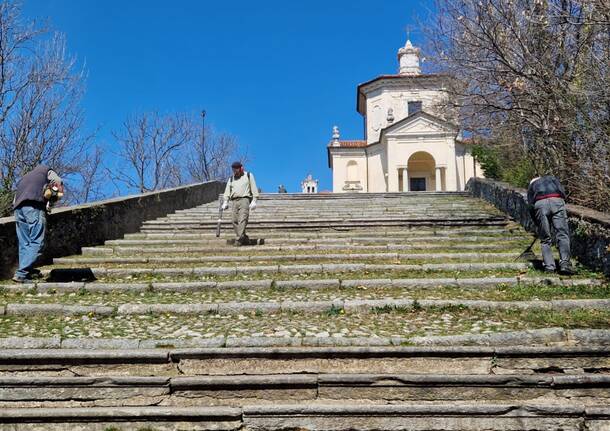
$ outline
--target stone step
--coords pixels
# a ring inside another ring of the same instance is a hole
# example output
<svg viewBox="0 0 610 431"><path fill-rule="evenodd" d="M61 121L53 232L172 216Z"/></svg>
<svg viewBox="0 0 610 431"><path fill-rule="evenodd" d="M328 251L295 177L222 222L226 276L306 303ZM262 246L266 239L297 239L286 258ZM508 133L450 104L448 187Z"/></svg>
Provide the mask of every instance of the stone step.
<svg viewBox="0 0 610 431"><path fill-rule="evenodd" d="M387 404L393 402L427 402L434 403L478 401L481 405L508 402L546 402L550 404L574 403L592 406L607 406L610 399L610 376L588 373L577 375L536 375L514 374L497 375L463 374L362 374L309 373L305 374L285 374L158 377L154 376L54 377L12 377L0 376L0 408L30 407L120 407L132 405L160 405L176 407L211 406L228 406L239 407L254 403L291 403L295 406L307 401L320 403L369 402Z"/></svg>
<svg viewBox="0 0 610 431"><path fill-rule="evenodd" d="M192 266L159 268L157 265L124 268L98 267L43 269L42 273L43 277L64 280L78 274L79 270L84 270L88 275L96 278L113 277L122 277L138 275L186 277L191 276L201 277L206 276L236 276L250 274L262 275L271 274L294 274L372 272L417 272L421 271L434 272L459 271L496 271L511 270L524 271L533 267L529 262L510 262L437 263L409 264L372 264L364 263L328 264L260 265L208 266L202 267Z"/></svg>
<svg viewBox="0 0 610 431"><path fill-rule="evenodd" d="M331 244L283 245L275 246L259 245L254 248L232 247L221 245L178 247L165 246L161 248L152 246L148 247L126 246L120 246L114 245L110 247L83 247L81 251L83 256L116 255L177 254L189 253L240 254L249 253L247 254L278 252L307 252L315 250L325 252L335 251L352 252L376 252L444 250L458 253L464 251L490 251L494 250L501 251L522 251L522 242L515 242L514 246L507 244L453 244L449 247L445 244L435 244L423 243L417 244L379 245Z"/></svg>
<svg viewBox="0 0 610 431"><path fill-rule="evenodd" d="M249 222L249 226L256 226L268 228L290 227L305 228L314 228L340 226L346 226L352 228L366 226L415 226L419 225L452 226L504 225L508 222L504 216L466 215L462 217L384 217L355 219L345 218L325 219L298 218L290 217L283 220L274 217L266 219L252 217ZM207 219L208 220L176 221L147 221L142 226L150 230L155 227L162 228L169 226L176 228L185 227L217 225L217 218ZM222 224L231 224L230 218L222 218Z"/></svg>
<svg viewBox="0 0 610 431"><path fill-rule="evenodd" d="M356 244L383 244L390 245L413 244L424 243L429 244L432 242L437 243L462 245L460 243L502 243L511 244L522 243L528 239L524 237L502 236L479 236L451 237L433 236L417 236L401 238L372 237L346 238L262 238L251 237L252 242L256 241L268 245L311 244L339 244L343 245ZM152 245L174 245L195 244L206 245L227 246L227 240L234 239L226 234L219 238L187 239L159 239L151 238L110 240L105 242L105 246L137 246L144 247Z"/></svg>
<svg viewBox="0 0 610 431"><path fill-rule="evenodd" d="M244 423L242 408L197 406L192 408L164 407L155 406L149 407L70 407L61 408L0 408L0 430L21 431L62 431L66 430L113 431L173 430L178 431L187 430L191 431L202 430L241 430Z"/></svg>
<svg viewBox="0 0 610 431"><path fill-rule="evenodd" d="M415 230L404 229L400 230L371 229L361 230L344 230L312 231L314 230L284 232L255 229L248 229L248 234L254 236L264 236L268 238L349 238L373 236L380 237L402 237L425 236L432 235L436 236L449 237L453 236L460 237L471 235L482 236L498 236L505 235L509 232L516 236L528 236L525 232L517 228L507 231L506 228L499 229L495 227L489 228L436 229L425 229L423 228ZM139 239L144 238L161 239L165 238L188 239L210 238L215 237L215 232L203 232L194 229L191 233L179 231L174 233L170 232L147 232L145 229L138 233L125 234L124 239Z"/></svg>
<svg viewBox="0 0 610 431"><path fill-rule="evenodd" d="M331 260L335 262L339 261L380 260L395 261L424 260L435 260L472 261L487 262L491 260L509 261L515 259L520 253L438 253L434 254L426 253L411 254L397 253L364 253L356 254L352 253L314 254L280 254L258 255L222 255L189 257L191 256L163 257L103 257L93 258L89 257L57 258L53 259L53 263L57 265L112 264L175 264L216 262L249 262L272 261L292 261Z"/></svg>
<svg viewBox="0 0 610 431"><path fill-rule="evenodd" d="M308 221L319 222L323 221L330 222L349 220L380 219L380 213L384 219L394 220L411 219L447 218L451 219L458 218L486 218L491 216L488 212L471 210L466 207L457 208L421 210L417 211L384 210L364 212L334 211L330 212L317 210L307 211L279 211L270 209L266 211L252 211L249 218L253 221L260 221L291 220L304 222ZM144 222L145 224L174 223L193 223L213 219L218 219L219 211L209 211L193 214L169 215L158 219ZM230 219L232 213L228 211L222 215Z"/></svg>
<svg viewBox="0 0 610 431"><path fill-rule="evenodd" d="M5 292L27 292L33 289L40 294L50 294L58 292L145 292L150 293L219 291L238 289L256 290L273 289L288 291L295 289L306 289L310 291L336 289L346 295L346 289L378 288L387 287L399 289L435 290L442 287L486 289L531 286L550 286L571 288L607 286L607 282L602 279L581 278L539 277L518 276L514 277L493 277L471 278L462 277L442 278L408 278L328 279L290 279L286 280L269 278L256 280L218 281L153 282L141 283L125 281L114 283L108 283L95 281L87 282L52 282L36 281L33 285L13 284L6 284L2 286Z"/></svg>
<svg viewBox="0 0 610 431"><path fill-rule="evenodd" d="M119 408L99 407L2 409L0 419L3 423L0 428L13 431L55 431L68 429L93 431L180 430L198 431L211 430L328 430L376 431L381 430L476 431L558 430L571 431L607 429L610 409L603 406L584 406L577 404L536 404L520 403L479 405L475 403L465 404L428 405L420 403L386 405L341 403L337 405L323 405L305 402L298 404L253 404L241 408L196 406L191 408L167 407L131 407Z"/></svg>
<svg viewBox="0 0 610 431"><path fill-rule="evenodd" d="M61 348L37 349L4 349L0 351L0 375L19 377L23 375L47 377L59 377L69 373L85 377L97 377L111 375L133 376L226 375L294 374L299 373L324 374L328 373L405 374L499 375L512 374L545 376L551 374L581 375L585 373L607 375L610 367L610 346L459 346L326 347L192 348L129 349L112 340L88 339L67 339ZM522 342L532 341L532 334L523 333ZM105 342L115 348L99 348Z"/></svg>
<svg viewBox="0 0 610 431"><path fill-rule="evenodd" d="M322 301L303 301L295 300L246 302L248 301L187 303L126 303L119 305L90 304L86 305L78 305L50 303L34 304L10 303L0 306L0 315L15 316L48 315L66 315L112 316L157 314L188 315L211 314L235 314L250 313L267 314L293 312L322 313L334 310L344 313L376 313L381 309L405 310L427 308L435 309L457 307L478 310L530 310L534 309L547 310L575 310L579 309L598 310L610 310L610 299L568 299L544 301L537 300L525 301L500 301L456 299L452 300L431 300L427 299L417 300L398 298L357 299L351 300L337 299Z"/></svg>

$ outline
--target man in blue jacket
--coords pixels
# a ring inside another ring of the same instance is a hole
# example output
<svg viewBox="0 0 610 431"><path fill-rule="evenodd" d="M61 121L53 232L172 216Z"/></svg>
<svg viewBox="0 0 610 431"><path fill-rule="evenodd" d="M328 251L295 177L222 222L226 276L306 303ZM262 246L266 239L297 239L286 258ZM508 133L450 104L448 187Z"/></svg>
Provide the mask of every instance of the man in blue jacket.
<svg viewBox="0 0 610 431"><path fill-rule="evenodd" d="M571 264L570 234L565 206L565 192L563 187L555 176L543 176L532 179L528 188L528 203L533 208L532 217L537 225L540 239L545 272L554 272L556 267L551 248L552 243L551 224L554 228L560 257L559 268L559 274L570 275L574 274Z"/></svg>
<svg viewBox="0 0 610 431"><path fill-rule="evenodd" d="M12 280L19 283L30 283L33 276L39 274L38 270L34 269L34 264L41 255L44 244L46 224L46 207L47 201L44 195L45 189L49 183L61 186L62 180L52 169L45 165L39 165L21 178L17 185L13 204L16 229L19 247L19 265Z"/></svg>

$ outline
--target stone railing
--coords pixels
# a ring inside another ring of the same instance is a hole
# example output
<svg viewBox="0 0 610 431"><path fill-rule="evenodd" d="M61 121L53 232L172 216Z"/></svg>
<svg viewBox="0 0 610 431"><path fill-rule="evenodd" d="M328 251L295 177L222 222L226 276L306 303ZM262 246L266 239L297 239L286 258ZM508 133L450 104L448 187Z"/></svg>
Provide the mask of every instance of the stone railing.
<svg viewBox="0 0 610 431"><path fill-rule="evenodd" d="M567 209L571 234L571 243L572 255L584 265L595 270L601 271L610 276L610 216L584 207L568 204ZM471 178L465 187L470 194L488 201L502 211L506 213L531 232L535 232L535 225L529 214L525 189L516 188L506 183L480 178Z"/></svg>
<svg viewBox="0 0 610 431"><path fill-rule="evenodd" d="M162 217L177 210L190 208L217 200L219 195L224 189L224 183L216 181L208 182L137 195L117 198L76 206L57 208L47 218L46 245L42 262L49 262L52 257L60 257L79 253L81 247L98 245L107 240L122 238L124 234L137 232L144 221ZM14 217L0 218L0 278L8 278L12 275L18 260L18 248Z"/></svg>

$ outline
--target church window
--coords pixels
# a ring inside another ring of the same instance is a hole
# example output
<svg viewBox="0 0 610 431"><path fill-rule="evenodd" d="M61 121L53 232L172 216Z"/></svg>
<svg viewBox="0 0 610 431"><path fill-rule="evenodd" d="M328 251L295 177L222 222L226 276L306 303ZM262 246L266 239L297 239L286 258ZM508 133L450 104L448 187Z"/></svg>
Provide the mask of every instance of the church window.
<svg viewBox="0 0 610 431"><path fill-rule="evenodd" d="M407 113L409 116L414 114L422 110L422 101L408 101L407 105Z"/></svg>

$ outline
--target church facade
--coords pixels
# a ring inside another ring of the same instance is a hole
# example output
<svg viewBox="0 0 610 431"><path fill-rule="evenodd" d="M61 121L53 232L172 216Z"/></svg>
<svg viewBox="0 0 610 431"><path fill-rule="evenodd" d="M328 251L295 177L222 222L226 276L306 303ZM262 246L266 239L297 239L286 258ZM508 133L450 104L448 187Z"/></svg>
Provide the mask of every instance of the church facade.
<svg viewBox="0 0 610 431"><path fill-rule="evenodd" d="M365 140L341 140L338 127L334 126L332 138L327 147L329 164L333 174L333 192L463 191L468 178L482 175L482 171L472 156L468 146L461 140L459 127L442 114L443 101L447 100L446 84L448 76L420 73L420 50L408 41L398 52L400 70L397 75L383 75L357 86L357 111L363 116L365 127Z"/></svg>

